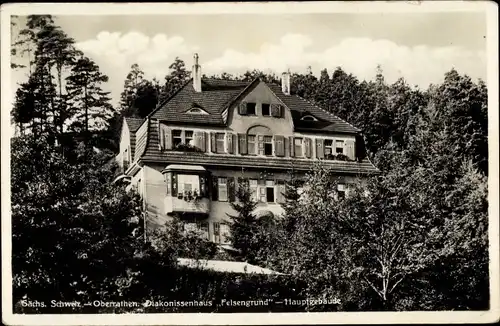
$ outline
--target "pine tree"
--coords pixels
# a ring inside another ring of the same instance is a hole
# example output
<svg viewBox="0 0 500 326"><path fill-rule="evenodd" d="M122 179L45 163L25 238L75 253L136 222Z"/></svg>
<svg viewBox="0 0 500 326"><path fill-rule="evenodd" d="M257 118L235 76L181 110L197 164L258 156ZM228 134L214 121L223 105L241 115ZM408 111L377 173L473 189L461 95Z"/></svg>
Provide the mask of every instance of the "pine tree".
<svg viewBox="0 0 500 326"><path fill-rule="evenodd" d="M144 118L153 111L158 103L159 97L159 91L157 86L151 81L146 80L138 87L134 103L134 107L138 117Z"/></svg>
<svg viewBox="0 0 500 326"><path fill-rule="evenodd" d="M190 71L186 70L185 62L179 58L177 56L173 63L169 66L170 72L169 74L165 76L165 83L162 89L162 92L159 101L163 101L171 96L185 83L189 80L190 76Z"/></svg>
<svg viewBox="0 0 500 326"><path fill-rule="evenodd" d="M99 68L93 61L86 57L82 57L76 62L71 71L71 75L66 78L68 92L71 98L71 106L75 114L70 129L84 134L87 141L91 131L100 131L107 128L110 120L114 114L114 110L109 102L110 98L108 97L109 93L102 90L102 84L108 81L108 77L100 72Z"/></svg>
<svg viewBox="0 0 500 326"><path fill-rule="evenodd" d="M138 116L137 108L135 106L135 101L138 95L138 90L145 83L144 76L144 72L140 68L138 64L133 64L130 71L127 76L124 82L124 89L121 94L120 101L120 111L122 115L127 117L134 116Z"/></svg>
<svg viewBox="0 0 500 326"><path fill-rule="evenodd" d="M32 121L33 125L40 129L33 132L56 133L63 133L66 120L71 117L66 107L67 95L63 91L64 87L62 77L64 70L68 70L75 63L75 56L81 53L74 48L74 40L68 37L54 22L50 15L32 15L27 17L26 27L19 32L19 36L14 46L15 52L22 56L27 53L28 57L30 90L34 93L31 97L36 97L36 105L18 103L15 107L22 108L32 107L33 113L28 116L37 121ZM13 112L14 120L20 119L19 112ZM16 101L29 98L21 95ZM25 123L30 122L24 119ZM27 114L25 109L23 114Z"/></svg>
<svg viewBox="0 0 500 326"><path fill-rule="evenodd" d="M258 263L256 261L259 248L258 242L256 238L258 233L259 224L259 220L253 212L257 204L251 197L251 193L248 184L241 182L236 190L235 195L237 202L232 202L231 206L237 213L237 215L228 215L231 219L229 239L233 247L239 251L241 258L252 264Z"/></svg>

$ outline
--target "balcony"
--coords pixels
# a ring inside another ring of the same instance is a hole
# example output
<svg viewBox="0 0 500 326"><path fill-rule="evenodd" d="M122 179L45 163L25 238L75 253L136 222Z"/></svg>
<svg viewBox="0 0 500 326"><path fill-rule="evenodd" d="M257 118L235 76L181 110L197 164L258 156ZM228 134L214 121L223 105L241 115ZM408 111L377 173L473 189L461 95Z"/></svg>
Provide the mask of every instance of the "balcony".
<svg viewBox="0 0 500 326"><path fill-rule="evenodd" d="M179 165L173 164L166 167L162 172L164 175L167 190L165 200L165 214L171 214L175 213L177 214L200 215L206 217L210 211L210 201L208 187L209 173L203 166L185 165Z"/></svg>
<svg viewBox="0 0 500 326"><path fill-rule="evenodd" d="M176 213L187 213L199 215L208 215L210 211L210 200L205 197L198 197L194 198L193 196L175 196L177 197L169 196L165 196L165 213L169 214Z"/></svg>

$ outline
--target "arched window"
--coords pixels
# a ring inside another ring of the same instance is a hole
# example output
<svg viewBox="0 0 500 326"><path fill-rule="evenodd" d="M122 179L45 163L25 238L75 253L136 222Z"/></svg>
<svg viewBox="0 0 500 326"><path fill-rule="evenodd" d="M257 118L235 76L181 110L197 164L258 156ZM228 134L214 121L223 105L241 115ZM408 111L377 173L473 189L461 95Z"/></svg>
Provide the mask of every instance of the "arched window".
<svg viewBox="0 0 500 326"><path fill-rule="evenodd" d="M259 126L254 126L248 129L247 134L248 154L253 155L261 154L266 155L273 155L273 134L271 130L267 127L258 125Z"/></svg>
<svg viewBox="0 0 500 326"><path fill-rule="evenodd" d="M317 121L317 120L314 116L310 115L307 115L303 117L302 116L301 120L308 121Z"/></svg>

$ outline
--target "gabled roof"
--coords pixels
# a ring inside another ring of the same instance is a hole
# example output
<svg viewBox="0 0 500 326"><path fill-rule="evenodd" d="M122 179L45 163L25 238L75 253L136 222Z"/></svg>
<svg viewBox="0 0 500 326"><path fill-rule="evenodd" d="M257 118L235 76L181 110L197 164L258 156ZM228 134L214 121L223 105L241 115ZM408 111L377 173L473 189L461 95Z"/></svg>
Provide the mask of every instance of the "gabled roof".
<svg viewBox="0 0 500 326"><path fill-rule="evenodd" d="M224 111L232 104L252 85L261 80L257 79L250 81L228 80L209 79L203 78L202 83L202 92L195 92L192 80L186 83L168 100L162 103L150 114L151 118L173 123L179 123L200 124L216 126L225 126ZM296 131L358 133L359 129L308 101L296 95L286 95L281 91L281 86L270 83L265 83L280 100L286 106L291 110ZM205 110L209 115L195 115L187 113L194 103ZM320 121L308 121L300 120L305 114L311 114Z"/></svg>
<svg viewBox="0 0 500 326"><path fill-rule="evenodd" d="M145 120L140 118L136 118L126 117L125 118L124 120L128 127L130 132L130 140L131 154L132 160L133 160L135 152L136 140L136 131L138 130Z"/></svg>
<svg viewBox="0 0 500 326"><path fill-rule="evenodd" d="M145 120L146 119L139 118L125 117L125 122L126 122L128 126L130 131L133 132L137 131L142 124Z"/></svg>
<svg viewBox="0 0 500 326"><path fill-rule="evenodd" d="M222 116L222 113L228 104L244 90L249 83L244 81L208 79L202 79L202 92L195 92L192 79L188 82L175 94L167 101L161 104L155 109L150 116L153 119L176 123L188 123L225 126ZM198 115L188 114L187 112L192 106L194 102L209 114L207 115Z"/></svg>

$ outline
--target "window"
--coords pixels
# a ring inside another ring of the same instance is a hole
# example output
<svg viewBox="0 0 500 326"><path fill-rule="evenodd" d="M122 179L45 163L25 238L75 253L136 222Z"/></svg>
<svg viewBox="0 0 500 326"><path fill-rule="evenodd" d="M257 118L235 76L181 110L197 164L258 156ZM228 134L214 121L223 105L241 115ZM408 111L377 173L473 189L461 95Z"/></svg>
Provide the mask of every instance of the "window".
<svg viewBox="0 0 500 326"><path fill-rule="evenodd" d="M172 132L173 142L173 146L174 148L181 144L185 144L194 145L194 139L193 134L195 133L191 130L173 130Z"/></svg>
<svg viewBox="0 0 500 326"><path fill-rule="evenodd" d="M225 137L224 133L217 133L216 136L216 152L219 153L224 153L224 137Z"/></svg>
<svg viewBox="0 0 500 326"><path fill-rule="evenodd" d="M337 140L336 143L336 153L339 154L343 154L344 152L344 145L342 140Z"/></svg>
<svg viewBox="0 0 500 326"><path fill-rule="evenodd" d="M296 155L298 157L303 156L302 149L302 138L295 138L294 141L294 145L295 157Z"/></svg>
<svg viewBox="0 0 500 326"><path fill-rule="evenodd" d="M187 232L195 232L197 229L197 224L195 223L184 223L184 231Z"/></svg>
<svg viewBox="0 0 500 326"><path fill-rule="evenodd" d="M182 130L174 130L172 131L173 139L173 146L175 147L180 144L182 143Z"/></svg>
<svg viewBox="0 0 500 326"><path fill-rule="evenodd" d="M191 114L199 114L208 115L209 113L202 109L198 107L194 107L192 108L186 113Z"/></svg>
<svg viewBox="0 0 500 326"><path fill-rule="evenodd" d="M327 158L333 154L333 140L329 139L325 139L324 142L324 153L326 158Z"/></svg>
<svg viewBox="0 0 500 326"><path fill-rule="evenodd" d="M345 198L346 192L345 185L343 184L338 184L337 186L338 194L338 198L341 199Z"/></svg>
<svg viewBox="0 0 500 326"><path fill-rule="evenodd" d="M218 200L221 201L228 201L227 182L227 178L223 178L219 177L218 180Z"/></svg>
<svg viewBox="0 0 500 326"><path fill-rule="evenodd" d="M215 243L219 243L221 242L220 229L220 223L218 222L213 222L214 237L214 241Z"/></svg>
<svg viewBox="0 0 500 326"><path fill-rule="evenodd" d="M256 103L248 103L246 104L247 108L247 115L256 115Z"/></svg>
<svg viewBox="0 0 500 326"><path fill-rule="evenodd" d="M307 115L303 117L302 116L301 120L308 121L316 121L318 120L314 117L310 115Z"/></svg>
<svg viewBox="0 0 500 326"><path fill-rule="evenodd" d="M207 240L209 240L208 222L198 222L196 223L197 229L200 233L201 232L203 238Z"/></svg>
<svg viewBox="0 0 500 326"><path fill-rule="evenodd" d="M247 140L247 148L248 154L253 155L257 154L256 153L256 136L254 135L248 135Z"/></svg>
<svg viewBox="0 0 500 326"><path fill-rule="evenodd" d="M183 143L194 146L193 133L193 131L190 131L186 130L185 133L185 142Z"/></svg>
<svg viewBox="0 0 500 326"><path fill-rule="evenodd" d="M196 194L199 195L200 193L200 188L199 186L200 184L198 175L186 175L180 174L177 176L178 190L178 197L186 196L190 194L192 195Z"/></svg>
<svg viewBox="0 0 500 326"><path fill-rule="evenodd" d="M252 179L250 180L249 181L249 187L250 189L251 199L256 202L258 201L258 182L256 179Z"/></svg>
<svg viewBox="0 0 500 326"><path fill-rule="evenodd" d="M272 136L264 136L264 155L268 156L273 155L273 151Z"/></svg>
<svg viewBox="0 0 500 326"><path fill-rule="evenodd" d="M262 107L262 115L265 116L270 116L271 114L270 108L270 104L264 104L263 102Z"/></svg>
<svg viewBox="0 0 500 326"><path fill-rule="evenodd" d="M228 241L229 233L229 228L227 224L218 222L214 222L213 224L214 230L214 242L224 244L230 242Z"/></svg>
<svg viewBox="0 0 500 326"><path fill-rule="evenodd" d="M224 223L220 223L220 229L221 243L223 243L224 244L229 242L230 229L228 225Z"/></svg>
<svg viewBox="0 0 500 326"><path fill-rule="evenodd" d="M165 175L166 189L166 195L171 195L171 178L170 173L166 173Z"/></svg>
<svg viewBox="0 0 500 326"><path fill-rule="evenodd" d="M272 180L266 180L265 187L266 202L275 202L275 195L274 191L275 191L274 185L274 181Z"/></svg>

